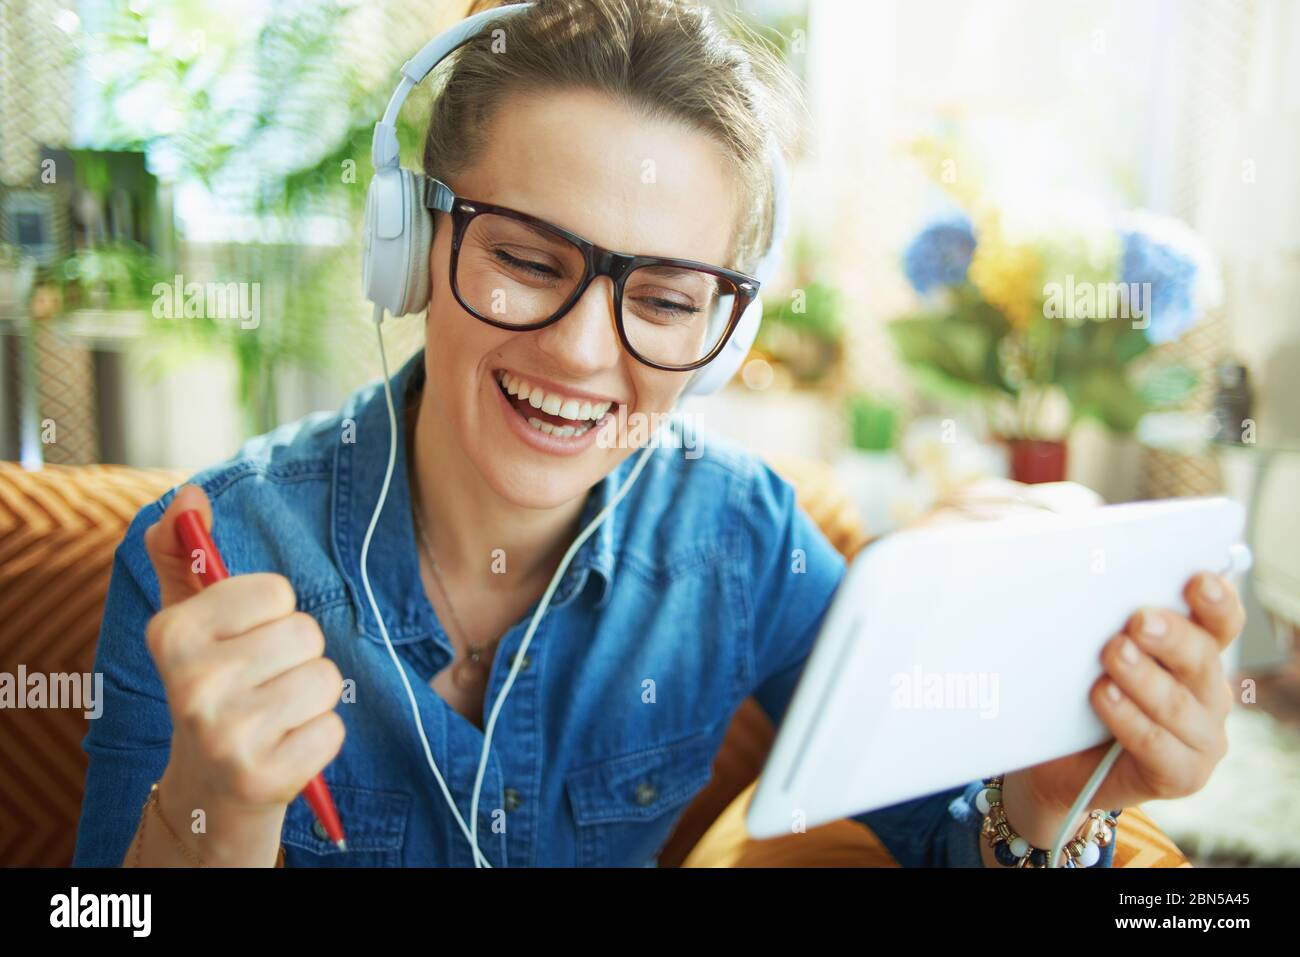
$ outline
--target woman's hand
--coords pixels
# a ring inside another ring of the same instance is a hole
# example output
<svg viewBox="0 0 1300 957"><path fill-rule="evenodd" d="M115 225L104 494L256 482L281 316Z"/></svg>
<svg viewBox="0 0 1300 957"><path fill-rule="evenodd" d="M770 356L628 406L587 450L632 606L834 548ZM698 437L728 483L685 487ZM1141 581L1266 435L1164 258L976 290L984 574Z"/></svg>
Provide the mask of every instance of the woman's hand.
<svg viewBox="0 0 1300 957"><path fill-rule="evenodd" d="M334 709L343 689L338 667L323 655L325 640L314 618L296 610L296 597L288 579L276 574L239 574L203 589L191 568L194 558L176 541L175 518L182 510L198 508L211 528L211 509L205 494L196 486L184 486L159 522L146 532L145 543L160 583L161 610L149 623L145 637L165 689L173 726L169 762L159 784L159 805L167 822L210 864L274 863L286 807L309 780L335 757L343 744L344 724ZM195 810L202 810L205 828L197 834L189 825ZM152 847L167 849L168 840L155 838Z"/></svg>
<svg viewBox="0 0 1300 957"><path fill-rule="evenodd" d="M1152 799L1173 799L1199 791L1227 750L1225 722L1234 700L1218 655L1240 634L1246 616L1234 586L1218 575L1203 572L1189 581L1183 593L1192 614L1186 616L1167 610L1145 609L1131 616L1123 631L1108 642L1100 655L1105 673L1093 686L1090 697L1094 709L1124 749L1091 802L1091 808L1118 809ZM1111 742L1006 775L1004 801L1010 825L1037 847L1050 847L1075 798L1111 746Z"/></svg>

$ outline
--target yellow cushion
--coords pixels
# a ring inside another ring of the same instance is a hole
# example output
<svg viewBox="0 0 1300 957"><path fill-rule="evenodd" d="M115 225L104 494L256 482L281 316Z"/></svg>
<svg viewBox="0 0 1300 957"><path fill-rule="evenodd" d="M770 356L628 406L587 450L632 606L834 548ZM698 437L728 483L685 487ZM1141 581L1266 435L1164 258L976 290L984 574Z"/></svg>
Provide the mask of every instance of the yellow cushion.
<svg viewBox="0 0 1300 957"><path fill-rule="evenodd" d="M747 788L731 803L694 847L683 863L684 867L897 867L898 863L870 829L845 818L804 832L765 840L750 839L745 829L744 816L757 782ZM1161 832L1139 808L1127 808L1120 817L1113 865L1117 867L1182 867L1191 865L1169 838Z"/></svg>

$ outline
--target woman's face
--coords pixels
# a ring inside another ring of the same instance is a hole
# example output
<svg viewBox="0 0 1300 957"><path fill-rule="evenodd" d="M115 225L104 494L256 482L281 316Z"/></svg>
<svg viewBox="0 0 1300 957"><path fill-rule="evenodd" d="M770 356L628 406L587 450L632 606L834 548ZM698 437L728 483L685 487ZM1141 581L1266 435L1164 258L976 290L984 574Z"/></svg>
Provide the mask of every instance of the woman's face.
<svg viewBox="0 0 1300 957"><path fill-rule="evenodd" d="M441 420L433 424L445 454L464 455L492 490L515 505L534 508L555 507L582 495L629 455L648 432L647 426L670 409L691 373L655 370L627 354L616 332L611 279L598 277L562 320L539 330L519 332L494 327L465 312L452 293L449 274L451 218L438 213L431 257L431 298L427 328L426 371ZM609 249L727 265L735 221L734 181L720 147L709 136L666 121L648 119L603 94L577 90L543 96L520 94L505 101L496 118L480 163L448 183L457 195L529 213ZM525 381L531 393L545 389L543 411L554 406L553 396L578 402L559 409L570 418L591 401L593 419L605 402L610 419L581 435L557 437L531 425L533 403L503 394L502 374L516 393Z"/></svg>

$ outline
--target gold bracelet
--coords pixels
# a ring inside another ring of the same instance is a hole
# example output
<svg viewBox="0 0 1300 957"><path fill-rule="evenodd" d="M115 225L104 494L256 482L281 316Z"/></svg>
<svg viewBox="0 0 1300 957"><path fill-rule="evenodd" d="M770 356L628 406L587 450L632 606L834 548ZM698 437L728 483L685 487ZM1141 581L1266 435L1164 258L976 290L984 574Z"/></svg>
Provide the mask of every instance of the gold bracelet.
<svg viewBox="0 0 1300 957"><path fill-rule="evenodd" d="M143 809L144 818L148 816L150 808L171 836L177 846L185 857L193 866L200 867L207 866L198 854L185 845L162 813L158 801L158 783L154 782L151 788ZM144 824L142 819L139 841L137 841L136 866L140 866L143 848Z"/></svg>
<svg viewBox="0 0 1300 957"><path fill-rule="evenodd" d="M142 866L142 860L145 826L148 815L148 810L152 807L156 815L163 824L187 859L197 867L207 866L198 855L184 844L163 815L158 802L158 785L156 781L152 786L144 806L142 818L136 842L136 852L134 858L134 866L138 867ZM274 868L285 868L285 852L283 844L279 844Z"/></svg>

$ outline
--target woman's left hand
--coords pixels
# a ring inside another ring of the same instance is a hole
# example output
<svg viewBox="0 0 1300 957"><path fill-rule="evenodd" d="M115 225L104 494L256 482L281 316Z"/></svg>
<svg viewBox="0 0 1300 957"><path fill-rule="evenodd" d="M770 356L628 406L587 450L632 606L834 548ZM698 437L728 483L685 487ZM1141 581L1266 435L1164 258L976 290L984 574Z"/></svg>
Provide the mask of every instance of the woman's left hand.
<svg viewBox="0 0 1300 957"><path fill-rule="evenodd" d="M1124 749L1090 804L1092 808L1119 809L1147 800L1183 797L1201 789L1227 750L1225 726L1234 698L1220 662L1220 653L1240 634L1246 616L1235 588L1221 576L1202 572L1189 581L1183 592L1192 614L1185 616L1168 610L1146 609L1132 615L1122 632L1107 643L1100 656L1105 673L1093 686L1090 697L1094 709ZM1107 743L1007 775L1006 813L1014 828L1019 815L1039 839L1059 826L1078 794L1112 744ZM1034 807L1016 807L1011 796L1017 792Z"/></svg>

